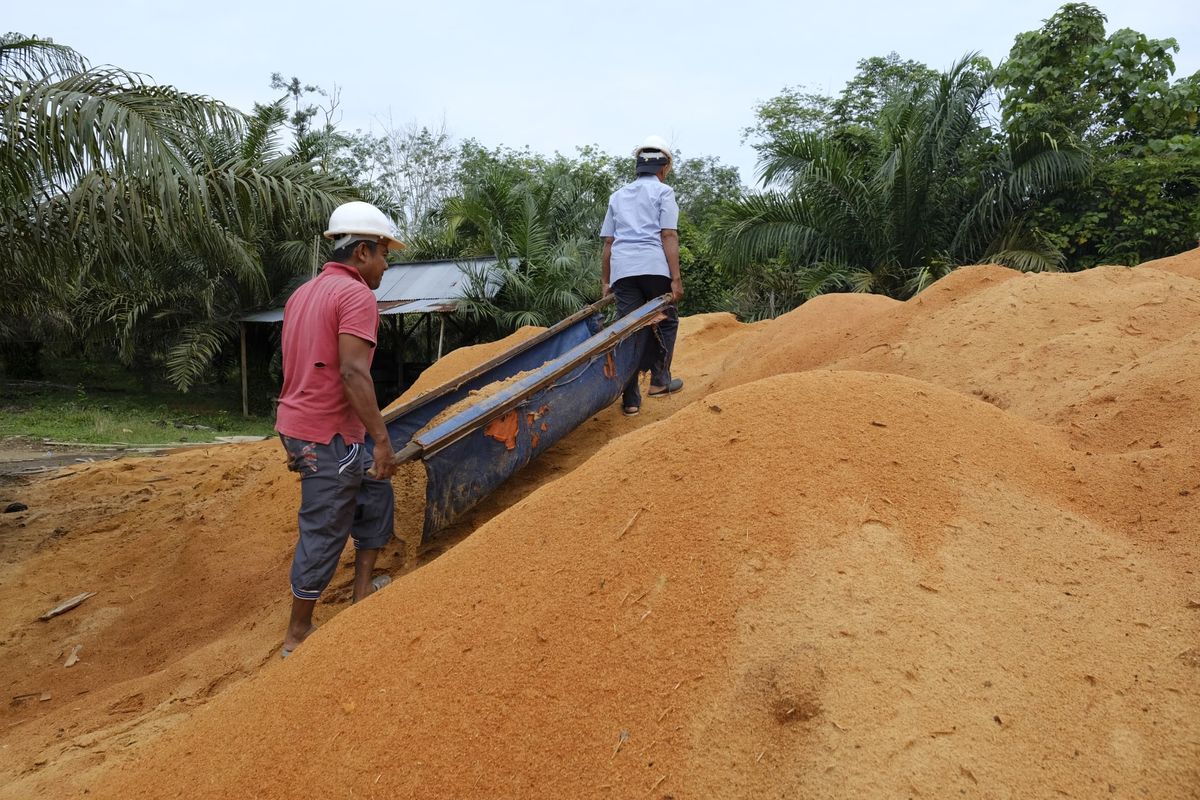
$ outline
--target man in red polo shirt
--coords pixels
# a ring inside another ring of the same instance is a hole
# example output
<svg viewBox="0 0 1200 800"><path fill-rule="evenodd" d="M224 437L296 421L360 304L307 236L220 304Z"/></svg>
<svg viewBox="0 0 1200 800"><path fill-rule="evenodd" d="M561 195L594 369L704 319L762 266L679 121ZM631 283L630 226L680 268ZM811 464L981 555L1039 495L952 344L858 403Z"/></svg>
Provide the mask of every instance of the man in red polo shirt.
<svg viewBox="0 0 1200 800"><path fill-rule="evenodd" d="M312 616L317 599L330 582L347 539L353 536L356 550L353 598L356 602L384 584L371 576L379 550L392 538L394 497L390 480L395 470L393 450L379 409L370 372L379 319L374 290L381 284L388 250L403 248L393 223L373 205L357 201L341 205L332 213L326 237L334 240L331 258L317 277L298 288L285 305L282 341L284 384L278 404L276 428L286 449L289 468L301 476L299 535L290 575L293 603L282 652L284 658L313 631ZM374 442L373 458L364 447L366 432Z"/></svg>

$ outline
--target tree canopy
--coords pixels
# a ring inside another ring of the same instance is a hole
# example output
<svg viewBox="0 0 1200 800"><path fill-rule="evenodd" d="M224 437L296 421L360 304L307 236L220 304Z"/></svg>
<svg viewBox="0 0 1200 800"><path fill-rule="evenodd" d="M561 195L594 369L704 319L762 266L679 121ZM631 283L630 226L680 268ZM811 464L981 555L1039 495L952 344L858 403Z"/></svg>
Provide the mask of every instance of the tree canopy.
<svg viewBox="0 0 1200 800"><path fill-rule="evenodd" d="M1094 169L1089 186L1054 194L1030 214L1029 224L1042 231L1062 252L1069 268L1081 268L1101 263L1134 263L1179 252L1200 240L1200 72L1174 81L1176 40L1151 38L1127 28L1106 35L1104 15L1094 7L1072 2L1059 9L1040 29L1020 34L997 74L997 86L1003 93L1003 118L1006 129L1021 136L1046 136L1062 142L1081 142L1093 157Z"/></svg>
<svg viewBox="0 0 1200 800"><path fill-rule="evenodd" d="M729 205L715 232L726 266L735 270L774 259L794 275L794 293L784 307L830 290L874 291L904 299L957 266L985 258L1032 270L1056 267L1055 254L1022 228L1023 214L1048 192L1084 179L1088 162L1083 152L1059 147L1045 137L1023 142L1003 138L987 127L982 111L990 88L990 68L986 62L969 56L932 82L921 76L874 111L869 147L859 136L843 137L845 127L861 128L862 120L786 137L767 144L762 163L763 182L772 190Z"/></svg>
<svg viewBox="0 0 1200 800"><path fill-rule="evenodd" d="M9 34L0 41L0 170L2 176L0 242L8 255L0 266L0 276L10 288L0 300L0 337L19 340L104 332L113 337L125 362L161 360L176 386L185 390L200 376L232 335L231 320L238 310L265 301L280 287L276 269L292 273L309 262L307 238L319 232L332 207L356 193L346 182L293 152L281 152L277 129L285 121L282 103L266 106L249 118L217 101L151 83L142 76L111 67L93 67L75 51L41 38Z"/></svg>
<svg viewBox="0 0 1200 800"><path fill-rule="evenodd" d="M553 156L454 137L445 126L386 122L381 130L347 132L340 124L340 90L276 71L264 85L276 94L246 113L113 66L95 67L71 48L34 36L0 36L0 239L7 256L0 264L0 355L43 344L104 352L186 389L218 376L232 353L240 313L280 299L313 273L326 251L320 233L332 208L350 198L368 199L396 219L409 246L404 259L500 257L499 292L473 275L459 315L474 336L497 336L525 324L549 325L599 295L599 228L609 193L633 176L631 159L586 145ZM1024 270L1081 269L1100 263L1133 263L1182 251L1200 239L1200 74L1175 77L1176 41L1125 29L1108 32L1103 13L1084 3L1067 3L1036 28L1019 34L999 65L969 54L943 73L893 52L861 58L846 85L828 95L795 83L755 105L743 138L759 155L756 187L746 187L737 171L711 155L678 152L671 176L681 207L681 264L687 289L683 313L731 309L747 319L777 315L824 291L873 291L905 299L960 265L990 260Z"/></svg>

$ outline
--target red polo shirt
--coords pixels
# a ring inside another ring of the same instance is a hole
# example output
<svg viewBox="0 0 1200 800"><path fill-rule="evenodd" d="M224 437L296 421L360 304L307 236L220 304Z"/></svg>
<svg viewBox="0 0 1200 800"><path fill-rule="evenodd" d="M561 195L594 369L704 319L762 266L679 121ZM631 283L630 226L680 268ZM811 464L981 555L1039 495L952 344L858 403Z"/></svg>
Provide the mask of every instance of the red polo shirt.
<svg viewBox="0 0 1200 800"><path fill-rule="evenodd" d="M379 316L374 294L356 269L336 262L328 262L318 276L297 289L285 305L282 338L284 384L277 408L277 431L292 438L327 444L339 433L347 443L364 442L365 427L349 403L343 389L338 351L338 335L346 332L376 345Z"/></svg>

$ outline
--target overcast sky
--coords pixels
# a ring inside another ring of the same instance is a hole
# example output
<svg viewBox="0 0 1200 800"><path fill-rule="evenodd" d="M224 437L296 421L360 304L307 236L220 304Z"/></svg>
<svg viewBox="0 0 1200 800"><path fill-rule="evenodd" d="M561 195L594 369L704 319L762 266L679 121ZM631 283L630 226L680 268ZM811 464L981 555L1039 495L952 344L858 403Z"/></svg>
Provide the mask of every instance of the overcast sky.
<svg viewBox="0 0 1200 800"><path fill-rule="evenodd" d="M207 94L242 109L276 98L268 79L275 70L321 86L341 86L342 128L378 129L389 120L435 126L444 121L454 137L571 155L579 145L595 144L610 152L627 152L649 132L664 135L686 155L712 155L740 168L744 182L753 178L754 152L741 142L741 130L753 122L753 105L796 83L833 94L852 76L859 59L891 52L944 69L964 54L975 50L997 62L1006 55L1017 32L1035 29L1062 4L1049 0L1002 0L986 2L844 0L824 3L690 0L583 2L492 2L457 0L414 3L300 1L272 4L216 0L200 3L44 0L8 4L2 24L12 31L49 37L76 48L95 64L115 64L191 92ZM1129 26L1151 37L1178 39L1177 78L1200 70L1200 13L1194 0L1109 0L1095 4L1108 16L1108 31Z"/></svg>

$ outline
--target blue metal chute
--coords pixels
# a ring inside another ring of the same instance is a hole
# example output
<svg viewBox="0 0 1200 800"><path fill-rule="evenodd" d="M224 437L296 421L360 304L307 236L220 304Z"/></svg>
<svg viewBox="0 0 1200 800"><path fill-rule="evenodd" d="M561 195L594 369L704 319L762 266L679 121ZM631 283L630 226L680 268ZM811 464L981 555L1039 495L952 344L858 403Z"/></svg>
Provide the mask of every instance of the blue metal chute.
<svg viewBox="0 0 1200 800"><path fill-rule="evenodd" d="M642 363L646 330L672 301L669 295L655 299L546 362L517 369L506 366L506 378L529 370L527 375L416 436L397 449L398 459L423 458L427 471L425 530L426 536L454 522L503 483L507 479L586 420L615 401ZM388 424L394 444L401 445L396 435L398 417ZM565 335L574 326L566 326L549 340ZM438 412L425 416L426 423Z"/></svg>
<svg viewBox="0 0 1200 800"><path fill-rule="evenodd" d="M386 414L384 418L393 447L397 451L408 443L416 432L426 426L440 413L481 387L538 367L556 358L590 337L601 329L599 312L613 300L609 297L585 308L534 337L519 343L498 356L476 367L453 381L424 394Z"/></svg>

